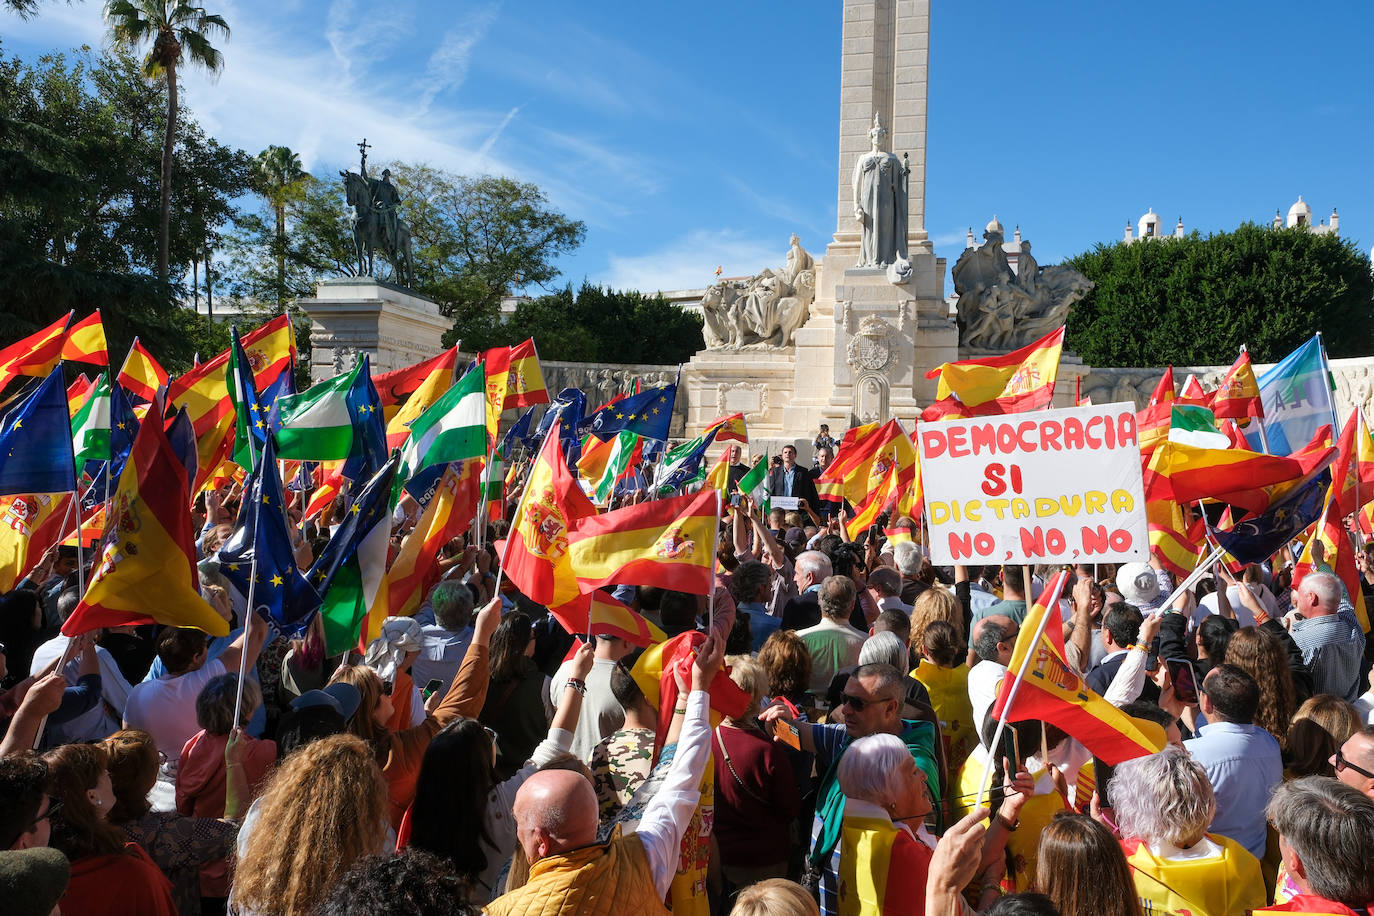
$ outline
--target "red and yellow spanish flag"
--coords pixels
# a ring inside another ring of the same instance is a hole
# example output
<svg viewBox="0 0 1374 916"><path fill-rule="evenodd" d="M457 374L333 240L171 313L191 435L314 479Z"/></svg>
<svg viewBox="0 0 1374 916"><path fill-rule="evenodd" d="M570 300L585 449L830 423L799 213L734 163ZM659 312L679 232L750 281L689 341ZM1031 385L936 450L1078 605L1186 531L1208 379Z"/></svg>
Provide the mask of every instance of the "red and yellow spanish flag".
<svg viewBox="0 0 1374 916"><path fill-rule="evenodd" d="M584 517L572 525L569 538L569 557L581 592L615 584L651 585L694 594L709 594L712 586L720 502L720 493L707 487L693 494L634 505L600 515Z"/></svg>
<svg viewBox="0 0 1374 916"><path fill-rule="evenodd" d="M1014 413L1044 408L1051 403L1066 331L1061 327L1029 345L1001 356L947 363L927 373L926 378L939 378L936 402L924 410L921 418L928 421Z"/></svg>
<svg viewBox="0 0 1374 916"><path fill-rule="evenodd" d="M1240 501L1238 494L1302 478L1307 470L1303 462L1290 456L1275 456L1232 448L1218 449L1197 447L1165 439L1156 449L1145 467L1144 488L1148 500L1168 499L1183 503L1209 498L1219 498L1252 511L1263 512L1265 507L1254 508L1250 500ZM1320 455L1334 460L1335 450L1330 449Z"/></svg>
<svg viewBox="0 0 1374 916"><path fill-rule="evenodd" d="M58 542L63 525L67 523L73 494L54 494L6 495L0 498L0 593L8 592L35 566L46 550Z"/></svg>
<svg viewBox="0 0 1374 916"><path fill-rule="evenodd" d="M871 813L844 815L839 835L836 904L838 916L865 916L869 914L919 912L919 903L924 900L931 850L909 833L893 823L890 817L875 807ZM926 867L913 867L919 860Z"/></svg>
<svg viewBox="0 0 1374 916"><path fill-rule="evenodd" d="M199 594L196 568L195 538L190 513L186 469L177 458L160 423L141 423L111 505L105 544L86 592L61 631L70 636L101 628L153 621L173 626L198 628L215 637L229 634L228 623Z"/></svg>
<svg viewBox="0 0 1374 916"><path fill-rule="evenodd" d="M856 541L862 533L875 523L882 512L896 503L898 492L898 467L891 465L878 486L872 490L865 501L855 509L855 516L845 521L846 537L848 541Z"/></svg>
<svg viewBox="0 0 1374 916"><path fill-rule="evenodd" d="M388 581L389 611L380 616L411 616L417 611L425 596L439 579L439 562L442 550L448 542L469 529L476 515L479 460L450 464L440 480L436 490L415 528L406 539L387 572ZM380 632L380 620L376 626L369 626L368 632Z"/></svg>
<svg viewBox="0 0 1374 916"><path fill-rule="evenodd" d="M424 361L389 372L374 375L373 379L388 425L406 401L407 397L416 391L437 372L448 371L448 383L452 384L452 376L457 362L458 348L456 344L447 350Z"/></svg>
<svg viewBox="0 0 1374 916"><path fill-rule="evenodd" d="M73 313L65 315L45 328L18 341L0 351L0 391L17 376L43 377L48 375L60 359L67 327Z"/></svg>
<svg viewBox="0 0 1374 916"><path fill-rule="evenodd" d="M108 347L99 308L93 313L69 328L61 350L61 359L105 366L109 365Z"/></svg>
<svg viewBox="0 0 1374 916"><path fill-rule="evenodd" d="M1241 419L1249 417L1264 418L1261 394L1248 352L1243 351L1213 394L1212 407L1217 419Z"/></svg>
<svg viewBox="0 0 1374 916"><path fill-rule="evenodd" d="M485 351L481 358L486 368L487 414L488 434L495 437L500 415L504 409L550 403L534 341L530 339L511 347L499 347Z"/></svg>
<svg viewBox="0 0 1374 916"><path fill-rule="evenodd" d="M1168 437L1172 421L1172 403L1175 398L1173 368L1168 366L1156 386L1146 407L1137 412L1137 440L1142 456L1142 461L1147 461L1155 448Z"/></svg>
<svg viewBox="0 0 1374 916"><path fill-rule="evenodd" d="M727 447L716 460L706 477L706 486L716 490L723 494L727 493L729 480L730 454L730 448Z"/></svg>
<svg viewBox="0 0 1374 916"><path fill-rule="evenodd" d="M342 469L345 462L341 460L322 462L318 465L315 472L315 488L305 508L305 520L311 520L324 511L342 491L343 485Z"/></svg>
<svg viewBox="0 0 1374 916"><path fill-rule="evenodd" d="M1328 492L1324 510L1305 546L1302 554L1293 570L1292 588L1296 590L1301 585L1302 579L1316 567L1313 545L1320 543L1324 550L1324 561L1341 581L1354 608L1355 614L1363 630L1369 633L1371 626L1361 586L1360 575L1356 566L1353 547L1342 522L1344 515L1333 498L1333 492Z"/></svg>
<svg viewBox="0 0 1374 916"><path fill-rule="evenodd" d="M548 609L568 633L614 636L644 648L667 639L666 634L627 605L600 589L580 596L567 604Z"/></svg>
<svg viewBox="0 0 1374 916"><path fill-rule="evenodd" d="M1362 411L1354 407L1342 430L1338 445L1339 453L1333 467L1333 489L1341 516L1352 513L1374 499L1374 441L1363 421Z"/></svg>
<svg viewBox="0 0 1374 916"><path fill-rule="evenodd" d="M748 440L746 425L743 413L737 413L717 419L707 426L703 437L709 437L714 430L716 442L736 441L747 444Z"/></svg>
<svg viewBox="0 0 1374 916"><path fill-rule="evenodd" d="M582 479L595 482L601 480L605 474L617 440L613 437L603 441L590 433L583 442L580 454L576 464Z"/></svg>
<svg viewBox="0 0 1374 916"><path fill-rule="evenodd" d="M419 384L409 391L403 405L388 407L383 400L384 413L388 416L386 431L387 451L402 447L410 436L409 425L449 390L453 382L453 370L456 363L456 347L421 365L433 364L429 373ZM392 390L409 384L410 376L398 385L391 385Z"/></svg>
<svg viewBox="0 0 1374 916"><path fill-rule="evenodd" d="M1204 522L1200 518L1190 526L1186 523L1184 509L1175 501L1163 499L1146 501L1146 513L1151 553L1175 579L1184 578L1192 572L1202 555L1204 546L1203 532Z"/></svg>
<svg viewBox="0 0 1374 916"><path fill-rule="evenodd" d="M1063 570L1048 584L1024 621L991 715L1009 721L1042 720L1061 728L1109 766L1160 751L1166 744L1165 732L1157 723L1131 718L1095 693L1065 661L1058 600L1071 573ZM1011 691L1024 660L1031 657L1013 703L1009 707Z"/></svg>
<svg viewBox="0 0 1374 916"><path fill-rule="evenodd" d="M1221 849L1221 855L1202 858L1178 859L1153 855L1146 842L1134 838L1121 841L1127 861L1134 875L1135 890L1146 907L1144 911L1153 914L1221 914L1262 912L1267 897L1260 861L1230 837L1212 833L1207 837Z"/></svg>
<svg viewBox="0 0 1374 916"><path fill-rule="evenodd" d="M530 599L547 607L562 605L576 598L580 591L570 555L571 527L581 519L595 514L595 509L567 468L561 446L560 423L555 420L531 469L507 539L501 565L511 583Z"/></svg>
<svg viewBox="0 0 1374 916"><path fill-rule="evenodd" d="M913 542L913 537L910 529L903 527L896 528L883 528L883 535L889 544L895 546L896 544Z"/></svg>
<svg viewBox="0 0 1374 916"><path fill-rule="evenodd" d="M818 497L820 481L840 482L843 486L841 496L856 506L866 502L870 493L882 485L889 468L895 465L900 469L899 483L909 484L915 475L916 453L912 441L907 435L899 420L893 419L879 426L874 424L864 427L852 438L847 433L834 459L818 480Z"/></svg>
<svg viewBox="0 0 1374 916"><path fill-rule="evenodd" d="M75 417L86 402L94 388L94 383L82 372L67 389L67 397L70 416Z"/></svg>
<svg viewBox="0 0 1374 916"><path fill-rule="evenodd" d="M146 402L153 401L159 389L168 383L168 374L142 344L136 336L117 378L117 383L132 395Z"/></svg>

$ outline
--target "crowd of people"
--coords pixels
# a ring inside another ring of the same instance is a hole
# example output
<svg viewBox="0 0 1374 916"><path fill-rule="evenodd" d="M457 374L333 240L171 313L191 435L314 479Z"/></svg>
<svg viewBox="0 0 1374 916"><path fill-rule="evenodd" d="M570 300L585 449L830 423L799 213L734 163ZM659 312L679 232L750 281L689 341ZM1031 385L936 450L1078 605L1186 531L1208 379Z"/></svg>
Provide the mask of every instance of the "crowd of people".
<svg viewBox="0 0 1374 916"><path fill-rule="evenodd" d="M796 498L798 508L763 513L746 494L731 498L719 530L713 596L622 584L613 593L668 637L648 648L617 635L568 634L550 613L503 582L495 545L509 526L501 517L445 547L440 579L414 617L390 618L364 650L329 657L319 619L298 636L277 634L218 570L218 547L232 535L238 494L213 492L197 501L201 593L229 624L224 638L176 627L123 626L69 638L59 632L89 578L73 549L55 547L1 602L0 910L23 913L113 914L642 913L841 914L1230 915L1261 910L1370 916L1374 902L1374 689L1367 640L1340 579L1321 563L1292 590L1290 551L1235 573L1219 565L1170 602L1174 581L1156 564L1078 567L1052 612L1072 675L1134 720L1159 725L1168 739L1162 750L1107 767L1066 731L1044 721L1011 719L995 746L993 709L1029 612L1058 567L933 567L916 519L888 519L851 541L818 500L814 474L789 446L771 475L770 493ZM316 521L293 527L301 564L319 551L328 532ZM414 517L396 513L392 548L399 551ZM1374 553L1361 559L1362 585L1374 597ZM813 445L822 464L836 444L824 427Z"/></svg>

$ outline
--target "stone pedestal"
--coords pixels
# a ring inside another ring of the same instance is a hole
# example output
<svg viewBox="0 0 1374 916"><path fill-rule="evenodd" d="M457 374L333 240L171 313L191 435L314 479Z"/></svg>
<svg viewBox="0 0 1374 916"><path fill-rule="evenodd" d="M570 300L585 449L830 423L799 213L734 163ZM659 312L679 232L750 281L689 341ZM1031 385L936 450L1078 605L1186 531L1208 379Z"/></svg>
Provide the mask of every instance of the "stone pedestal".
<svg viewBox="0 0 1374 916"><path fill-rule="evenodd" d="M749 431L751 454L761 454L768 443L806 434L805 428L791 430L784 425L784 414L793 385L797 348L780 348L700 351L684 368L681 379L688 406L687 430L700 430L719 417L742 412Z"/></svg>
<svg viewBox="0 0 1374 916"><path fill-rule="evenodd" d="M367 352L374 374L390 371L430 358L442 350L442 336L452 325L451 319L441 315L437 305L409 290L367 277L325 279L317 283L316 298L298 300L298 304L312 320L311 335L312 381L321 381L352 367L359 354Z"/></svg>

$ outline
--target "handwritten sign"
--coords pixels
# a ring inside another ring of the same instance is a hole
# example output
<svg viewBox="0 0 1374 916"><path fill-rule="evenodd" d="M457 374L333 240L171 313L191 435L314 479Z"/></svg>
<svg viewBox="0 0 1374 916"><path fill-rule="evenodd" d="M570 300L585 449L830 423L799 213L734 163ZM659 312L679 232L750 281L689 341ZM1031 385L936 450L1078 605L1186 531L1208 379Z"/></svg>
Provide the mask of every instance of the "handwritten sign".
<svg viewBox="0 0 1374 916"><path fill-rule="evenodd" d="M1114 404L920 424L918 438L933 561L938 564L1012 564L1147 561L1149 547L1134 405Z"/></svg>

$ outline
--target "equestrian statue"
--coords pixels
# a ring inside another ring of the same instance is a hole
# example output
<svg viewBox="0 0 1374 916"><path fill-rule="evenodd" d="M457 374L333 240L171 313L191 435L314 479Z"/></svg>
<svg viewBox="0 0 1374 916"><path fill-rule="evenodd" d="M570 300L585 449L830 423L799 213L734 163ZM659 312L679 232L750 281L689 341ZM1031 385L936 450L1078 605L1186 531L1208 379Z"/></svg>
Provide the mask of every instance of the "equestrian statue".
<svg viewBox="0 0 1374 916"><path fill-rule="evenodd" d="M378 178L368 177L366 165L368 143L365 139L358 144L361 154L360 173L341 171L348 205L354 210L353 229L354 245L360 276L374 276L374 253L378 250L392 265L394 282L405 287L414 284L414 263L411 233L407 224L398 217L397 209L402 199L391 181L390 169L384 169Z"/></svg>

